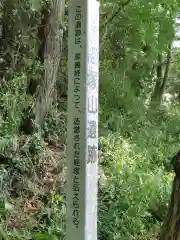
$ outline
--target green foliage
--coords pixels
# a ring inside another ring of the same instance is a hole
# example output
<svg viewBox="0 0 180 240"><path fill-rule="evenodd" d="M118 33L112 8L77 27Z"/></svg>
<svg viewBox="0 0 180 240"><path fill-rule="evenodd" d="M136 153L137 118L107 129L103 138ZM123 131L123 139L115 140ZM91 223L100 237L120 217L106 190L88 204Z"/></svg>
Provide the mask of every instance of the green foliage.
<svg viewBox="0 0 180 240"><path fill-rule="evenodd" d="M156 239L161 223L165 218L170 197L173 176L172 169L171 160L173 156L179 149L179 128L180 124L179 117L179 105L176 103L170 107L162 106L160 110L155 112L149 112L148 107L148 95L135 96L135 92L131 87L130 81L124 77L123 73L117 69L113 69L107 64L101 64L101 80L100 84L101 96L100 100L101 105L100 112L101 119L100 126L110 132L101 138L102 163L109 181L100 198L99 203L99 227L100 235L104 240L117 239Z"/></svg>
<svg viewBox="0 0 180 240"><path fill-rule="evenodd" d="M111 133L106 137L101 137L101 145L102 149L103 163L108 180L108 184L101 196L99 202L99 229L103 239L138 239L144 235L144 239L152 229L151 236L153 240L153 234L158 234L158 229L166 214L167 206L169 202L171 190L171 185L173 177L171 165L170 161L173 155L179 150L179 146L176 132L180 123L177 115L173 117L171 115L167 116L166 113L156 115L156 119L148 116L143 120L144 124L137 130L137 115L136 121L131 120L131 127L127 126L131 117L127 114L126 116L121 116L122 112L112 108L108 121L111 121L111 126L117 126L120 118L124 120L120 126L115 128L116 133ZM140 121L141 115L138 116ZM127 138L127 132L129 133Z"/></svg>

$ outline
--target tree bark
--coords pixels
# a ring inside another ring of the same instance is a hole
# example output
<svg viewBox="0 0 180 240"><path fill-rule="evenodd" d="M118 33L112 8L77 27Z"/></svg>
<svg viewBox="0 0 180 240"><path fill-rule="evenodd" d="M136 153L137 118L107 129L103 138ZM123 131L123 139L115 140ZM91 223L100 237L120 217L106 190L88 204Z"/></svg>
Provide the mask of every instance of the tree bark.
<svg viewBox="0 0 180 240"><path fill-rule="evenodd" d="M153 94L152 95L151 102L151 106L155 107L153 106L155 105L160 105L161 98L160 96L160 92L162 81L162 54L158 54L158 58L157 73L157 78L156 83Z"/></svg>
<svg viewBox="0 0 180 240"><path fill-rule="evenodd" d="M164 75L164 77L162 73L163 69L163 65L162 54L159 54L158 57L157 74L157 79L154 91L152 95L151 102L151 108L157 108L161 105L162 99L166 85L168 80L170 68L171 60L171 44L169 44L168 49L166 60L166 62Z"/></svg>
<svg viewBox="0 0 180 240"><path fill-rule="evenodd" d="M3 1L0 5L0 9L2 13L1 16L1 22L0 41L0 54L1 58L0 63L0 78L3 79L3 78L6 74L7 69L11 66L12 63L10 47L12 47L14 40L15 33L14 26L14 19L11 17L13 13L13 11L15 7L15 1L9 0L5 0L7 1Z"/></svg>
<svg viewBox="0 0 180 240"><path fill-rule="evenodd" d="M173 159L174 164L175 178L174 178L172 191L170 205L169 203L169 208L166 220L165 220L161 231L159 240L180 240L180 150Z"/></svg>
<svg viewBox="0 0 180 240"><path fill-rule="evenodd" d="M40 126L43 122L46 113L48 112L52 102L53 98L54 89L56 81L58 70L59 65L62 53L63 31L63 25L65 5L65 0L52 0L51 3L51 9L49 19L49 23L46 25L47 37L45 44L44 59L44 78L40 86L39 92L37 98L35 109L35 123Z"/></svg>

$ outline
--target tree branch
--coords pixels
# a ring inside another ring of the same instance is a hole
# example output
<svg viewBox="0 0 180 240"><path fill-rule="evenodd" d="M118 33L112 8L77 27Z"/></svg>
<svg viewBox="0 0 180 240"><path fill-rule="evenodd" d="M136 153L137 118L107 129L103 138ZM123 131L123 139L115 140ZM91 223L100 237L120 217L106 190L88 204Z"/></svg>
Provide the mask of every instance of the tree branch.
<svg viewBox="0 0 180 240"><path fill-rule="evenodd" d="M124 9L131 1L132 0L126 0L124 3L120 4L120 5L113 15L108 19L106 19L108 20L104 22L106 23L104 23L102 28L107 24L110 22L112 22L117 15L118 15L120 11Z"/></svg>

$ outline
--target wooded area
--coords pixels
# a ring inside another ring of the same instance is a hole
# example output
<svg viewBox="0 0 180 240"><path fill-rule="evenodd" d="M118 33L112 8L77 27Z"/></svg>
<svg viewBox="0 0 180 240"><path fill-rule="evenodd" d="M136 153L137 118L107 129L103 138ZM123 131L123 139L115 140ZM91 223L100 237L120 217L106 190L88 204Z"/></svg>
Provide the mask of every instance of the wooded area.
<svg viewBox="0 0 180 240"><path fill-rule="evenodd" d="M180 128L180 2L176 0L138 0L103 0L100 6L100 95L99 114L100 118L99 127L99 193L98 230L99 240L153 240L157 239L166 240L180 240L180 176L179 172ZM27 239L64 239L65 234L66 158L67 92L67 80L68 1L62 0L2 0L0 4L0 159L1 212L0 236L6 240Z"/></svg>

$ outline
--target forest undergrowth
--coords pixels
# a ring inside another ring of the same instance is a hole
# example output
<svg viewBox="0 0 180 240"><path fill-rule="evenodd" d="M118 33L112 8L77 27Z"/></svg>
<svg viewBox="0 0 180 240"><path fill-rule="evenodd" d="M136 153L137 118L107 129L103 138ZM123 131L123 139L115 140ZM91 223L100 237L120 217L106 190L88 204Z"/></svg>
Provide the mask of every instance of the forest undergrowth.
<svg viewBox="0 0 180 240"><path fill-rule="evenodd" d="M171 106L170 110L165 104L158 113L148 112L142 99L135 98L129 88L121 83L119 76L110 69L105 73L101 68L101 84L100 88L99 159L99 166L101 170L99 174L99 207L98 211L99 239L106 240L157 239L159 229L164 219L169 201L173 176L171 158L178 150L180 118L180 113L177 106ZM61 101L61 111L56 104L47 117L43 128L32 135L17 134L16 127L20 120L17 111L26 103L23 97L14 102L16 97L14 91L9 90L1 95L1 99L6 98L6 108L9 116L6 121L0 121L1 136L0 143L2 155L1 154L0 182L2 191L0 214L1 218L0 235L5 239L39 239L64 239L65 217L66 151L66 101ZM115 81L119 82L118 88ZM119 103L114 106L114 102Z"/></svg>

